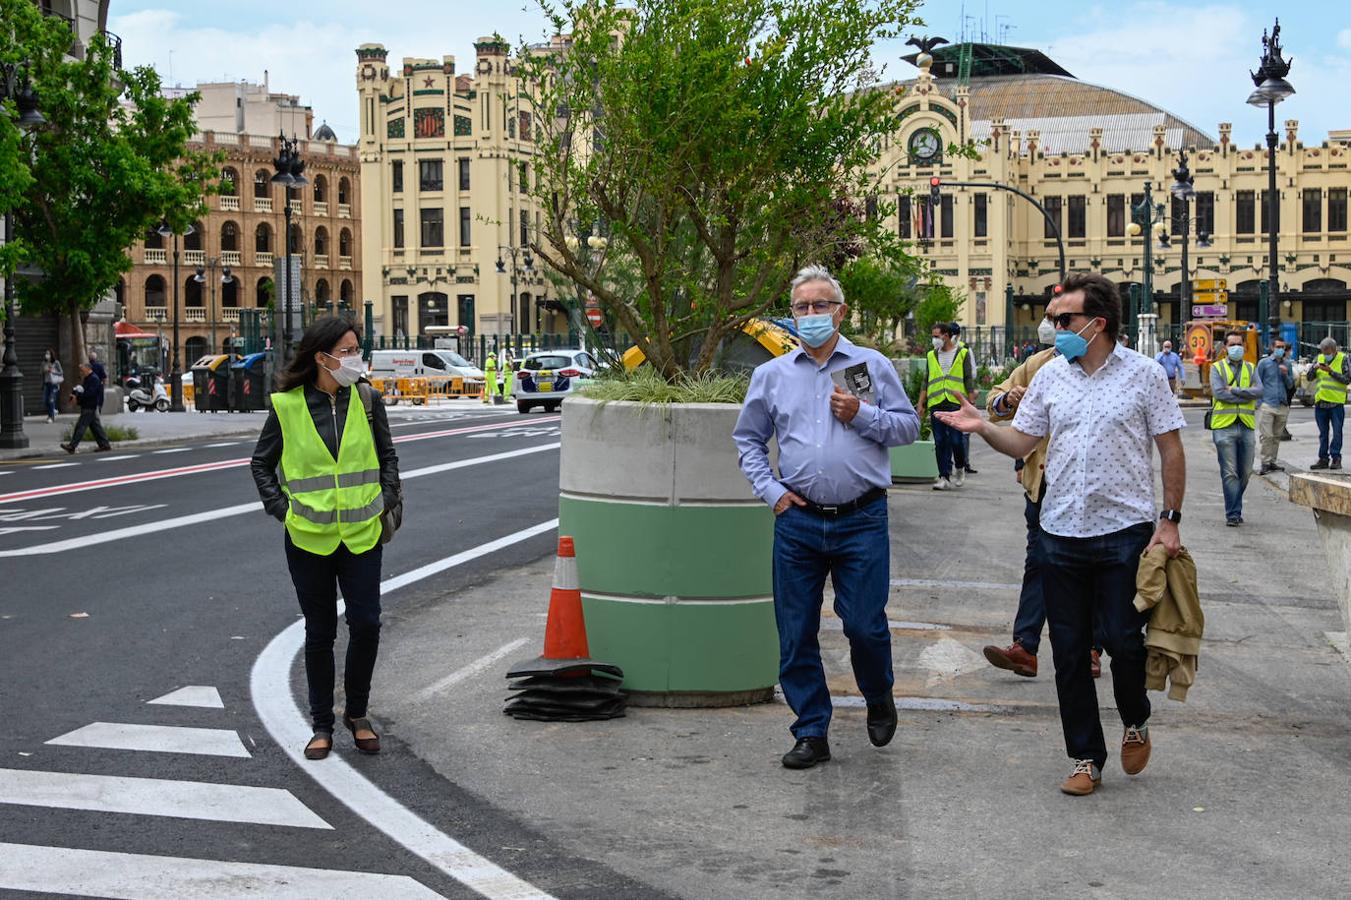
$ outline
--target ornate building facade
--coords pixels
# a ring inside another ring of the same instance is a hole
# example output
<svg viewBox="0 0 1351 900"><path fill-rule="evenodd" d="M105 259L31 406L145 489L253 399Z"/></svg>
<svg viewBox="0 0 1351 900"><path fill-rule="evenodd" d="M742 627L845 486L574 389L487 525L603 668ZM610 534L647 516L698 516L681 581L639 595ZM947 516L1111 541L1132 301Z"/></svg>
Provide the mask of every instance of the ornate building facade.
<svg viewBox="0 0 1351 900"><path fill-rule="evenodd" d="M391 70L382 44L364 44L357 49L356 74L361 126L359 145L362 189L369 212L363 221L363 263L370 297L375 300L378 332L396 340L422 334L430 326L463 326L471 333L499 334L567 331L567 319L553 288L526 251L542 215L526 187L533 182L535 153L533 112L522 90L507 44L485 37L475 44L476 59L470 73L458 73L453 55L440 60L404 58L400 67Z"/></svg>

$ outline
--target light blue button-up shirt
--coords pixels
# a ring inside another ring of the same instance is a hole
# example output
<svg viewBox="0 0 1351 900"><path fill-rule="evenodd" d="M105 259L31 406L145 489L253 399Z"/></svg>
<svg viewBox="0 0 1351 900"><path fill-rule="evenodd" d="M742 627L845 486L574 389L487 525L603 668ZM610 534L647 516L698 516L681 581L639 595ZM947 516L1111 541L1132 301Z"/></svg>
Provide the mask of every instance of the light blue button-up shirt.
<svg viewBox="0 0 1351 900"><path fill-rule="evenodd" d="M892 483L888 447L910 444L919 436L919 420L890 361L874 350L859 347L841 336L827 363L820 365L801 348L755 368L745 402L733 433L741 468L757 495L773 508L790 488L816 504L831 505L852 501L875 487L887 487ZM861 403L858 413L847 426L831 413L830 398L834 390L832 373L861 362L866 363L875 393L876 404ZM779 447L779 478L769 463L768 442L774 436Z"/></svg>

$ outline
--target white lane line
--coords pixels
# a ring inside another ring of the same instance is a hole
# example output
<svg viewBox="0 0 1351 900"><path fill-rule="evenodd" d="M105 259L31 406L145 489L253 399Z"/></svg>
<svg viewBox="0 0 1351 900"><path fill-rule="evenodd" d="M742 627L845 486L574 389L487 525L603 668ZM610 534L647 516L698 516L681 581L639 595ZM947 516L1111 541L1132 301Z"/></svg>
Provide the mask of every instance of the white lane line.
<svg viewBox="0 0 1351 900"><path fill-rule="evenodd" d="M161 531L179 528L261 510L262 502L252 502L94 534L84 537L69 539L17 549L0 550L0 558L57 553ZM561 443L554 443L535 446L413 470L401 476L405 481L416 477L558 449Z"/></svg>
<svg viewBox="0 0 1351 900"><path fill-rule="evenodd" d="M303 772L359 816L422 859L469 888L493 900L552 900L550 895L525 882L436 829L371 782L339 756L316 762L303 760L303 746L311 735L308 721L301 713L290 690L291 667L304 642L304 622L297 621L278 634L259 655L251 671L250 689L255 708L270 736ZM479 546L381 583L382 595L414 581L429 576L557 528L556 518Z"/></svg>
<svg viewBox="0 0 1351 900"><path fill-rule="evenodd" d="M0 495L0 505L42 497L59 495L214 471L244 466L250 463L251 457L239 458L148 472L138 473L16 492ZM413 441L472 433L485 430L501 430L504 426L499 423L394 437L393 443L398 444ZM552 418L531 420L535 422L560 420L561 416ZM532 423L522 422L519 427L524 427Z"/></svg>
<svg viewBox="0 0 1351 900"><path fill-rule="evenodd" d="M125 454L127 455L104 456L99 457L96 461L103 462L118 461L136 458L140 455L138 454Z"/></svg>
<svg viewBox="0 0 1351 900"><path fill-rule="evenodd" d="M157 698L147 701L148 704L196 707L205 708L224 709L224 704L217 689L212 686L203 686L189 685Z"/></svg>
<svg viewBox="0 0 1351 900"><path fill-rule="evenodd" d="M121 723L95 722L47 741L49 745L173 753L239 758L251 758L235 730Z"/></svg>
<svg viewBox="0 0 1351 900"><path fill-rule="evenodd" d="M235 441L231 441L227 442L222 442L202 445L202 449L220 448L238 445L241 442Z"/></svg>
<svg viewBox="0 0 1351 900"><path fill-rule="evenodd" d="M332 828L286 790L270 788L198 782L11 769L0 769L0 803L43 807L202 820L324 829Z"/></svg>
<svg viewBox="0 0 1351 900"><path fill-rule="evenodd" d="M138 900L179 900L186 897L210 897L216 900L310 900L317 897L376 897L394 900L430 900L441 896L406 876L275 865L0 843L0 889Z"/></svg>
<svg viewBox="0 0 1351 900"><path fill-rule="evenodd" d="M420 701L425 700L455 684L477 675L495 663L529 642L530 638L519 638L484 656L418 692L413 698Z"/></svg>
<svg viewBox="0 0 1351 900"><path fill-rule="evenodd" d="M890 581L890 585L894 587L927 588L969 589L978 590L1021 590L1022 585L1018 583L1004 583L952 580L934 579L919 579L897 578Z"/></svg>
<svg viewBox="0 0 1351 900"><path fill-rule="evenodd" d="M46 464L32 467L33 471L57 469L77 466L81 464L77 462L60 462L62 463Z"/></svg>
<svg viewBox="0 0 1351 900"><path fill-rule="evenodd" d="M160 455L187 452L193 448L190 447L174 447L176 448L171 448L152 451L153 455Z"/></svg>

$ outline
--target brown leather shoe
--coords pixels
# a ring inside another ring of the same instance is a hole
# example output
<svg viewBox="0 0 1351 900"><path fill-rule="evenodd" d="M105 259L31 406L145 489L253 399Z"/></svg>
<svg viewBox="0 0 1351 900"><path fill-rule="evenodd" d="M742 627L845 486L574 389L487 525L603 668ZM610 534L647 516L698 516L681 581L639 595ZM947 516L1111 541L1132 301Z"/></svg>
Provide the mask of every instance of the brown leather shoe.
<svg viewBox="0 0 1351 900"><path fill-rule="evenodd" d="M321 760L328 756L333 746L332 735L328 732L316 732L304 748L304 755L307 760Z"/></svg>
<svg viewBox="0 0 1351 900"><path fill-rule="evenodd" d="M1006 648L1001 648L994 645L990 645L983 648L983 653L988 662L997 668L1014 672L1015 674L1026 677L1035 677L1037 673L1037 657L1025 650L1019 642L1015 641Z"/></svg>
<svg viewBox="0 0 1351 900"><path fill-rule="evenodd" d="M1102 673L1101 660L1101 651L1094 649L1091 652L1090 672L1093 678L1100 678Z"/></svg>
<svg viewBox="0 0 1351 900"><path fill-rule="evenodd" d="M351 718L344 714L343 723L353 735L356 748L361 752L368 754L375 754L380 752L380 738L373 728L369 718L364 717Z"/></svg>
<svg viewBox="0 0 1351 900"><path fill-rule="evenodd" d="M1099 767L1090 760L1077 760L1071 774L1062 784L1060 788L1063 793L1078 796L1090 795L1101 782L1101 773Z"/></svg>
<svg viewBox="0 0 1351 900"><path fill-rule="evenodd" d="M1121 762L1123 770L1128 774L1135 775L1144 770L1149 760L1151 752L1151 745L1148 727L1143 725L1138 727L1125 727L1123 735L1121 753Z"/></svg>

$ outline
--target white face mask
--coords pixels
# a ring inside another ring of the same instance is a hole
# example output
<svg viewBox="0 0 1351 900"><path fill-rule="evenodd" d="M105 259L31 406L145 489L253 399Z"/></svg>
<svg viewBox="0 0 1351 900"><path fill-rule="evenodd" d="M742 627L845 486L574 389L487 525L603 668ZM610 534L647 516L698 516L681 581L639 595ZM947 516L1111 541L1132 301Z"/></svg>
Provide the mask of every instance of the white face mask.
<svg viewBox="0 0 1351 900"><path fill-rule="evenodd" d="M1053 345L1055 342L1055 335L1056 331L1054 323L1050 319L1043 318L1038 327L1038 339L1040 344L1045 345Z"/></svg>
<svg viewBox="0 0 1351 900"><path fill-rule="evenodd" d="M330 354L324 353L331 359L337 359L340 365L337 369L328 369L329 375L342 387L349 387L356 383L364 372L364 363L360 356L340 357L335 357Z"/></svg>
<svg viewBox="0 0 1351 900"><path fill-rule="evenodd" d="M941 337L932 337L932 344L935 351L939 351L942 350L945 343L945 339Z"/></svg>

